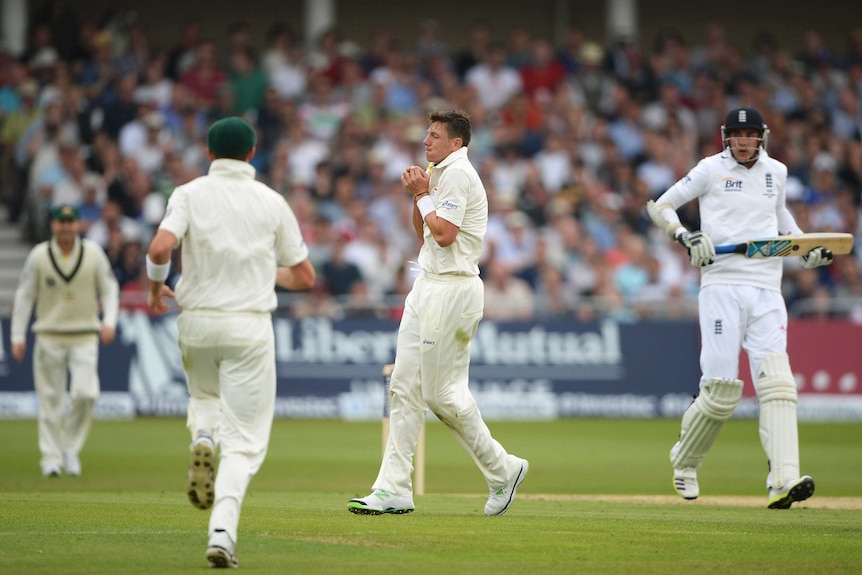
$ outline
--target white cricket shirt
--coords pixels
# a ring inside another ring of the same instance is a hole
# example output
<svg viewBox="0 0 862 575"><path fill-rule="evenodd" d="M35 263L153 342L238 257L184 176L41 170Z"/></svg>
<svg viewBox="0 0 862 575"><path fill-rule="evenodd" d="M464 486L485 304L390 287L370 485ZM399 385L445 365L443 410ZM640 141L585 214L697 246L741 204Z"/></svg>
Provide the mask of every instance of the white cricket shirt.
<svg viewBox="0 0 862 575"><path fill-rule="evenodd" d="M728 148L721 153L702 159L692 170L657 199L656 204L669 203L675 210L690 201L698 199L702 230L708 234L716 246L742 243L749 240L767 238L785 234L797 234L802 233L785 204L786 166L760 150L757 162L750 170L737 163ZM750 285L775 291L781 291L782 258L750 259L738 254L717 255L713 264L701 268L701 285L724 284Z"/></svg>
<svg viewBox="0 0 862 575"><path fill-rule="evenodd" d="M461 147L431 169L429 191L436 204L436 215L459 227L459 231L454 242L449 247L442 247L437 243L426 224L424 226L424 242L418 257L418 262L423 271L430 273L474 276L479 274L478 264L488 220L488 207L486 191L477 172L468 159L466 147Z"/></svg>
<svg viewBox="0 0 862 575"><path fill-rule="evenodd" d="M288 267L298 264L308 256L308 249L303 240L296 217L284 198L266 185L254 179L255 169L246 162L228 159L218 159L212 162L208 174L176 188L170 197L165 216L159 227L177 236L182 249L182 276L175 289L177 304L185 310L236 312L268 312L276 308L275 280L277 264Z"/></svg>

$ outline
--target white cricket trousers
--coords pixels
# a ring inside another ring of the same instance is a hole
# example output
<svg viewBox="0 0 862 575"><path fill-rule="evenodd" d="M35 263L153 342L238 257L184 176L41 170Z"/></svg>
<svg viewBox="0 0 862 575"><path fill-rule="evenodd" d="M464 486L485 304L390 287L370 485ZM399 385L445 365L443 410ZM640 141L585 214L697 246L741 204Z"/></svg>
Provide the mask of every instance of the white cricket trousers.
<svg viewBox="0 0 862 575"><path fill-rule="evenodd" d="M478 466L491 489L502 488L515 472L520 460L509 457L507 452L491 435L469 390L470 345L483 314L484 292L482 280L477 276L445 276L421 273L407 297L398 335L395 363L390 383L391 405L389 435L378 476L372 487L400 496L412 495L413 458L420 431L429 408L450 429Z"/></svg>
<svg viewBox="0 0 862 575"><path fill-rule="evenodd" d="M274 340L271 315L267 314L241 314L193 311L183 311L178 318L179 344L188 381L189 401L187 425L193 439L200 431L212 435L219 449L219 460L215 483L215 499L209 523L210 538L217 529L225 530L235 544L242 502L250 481L262 465L267 451L274 411L276 380Z"/></svg>
<svg viewBox="0 0 862 575"><path fill-rule="evenodd" d="M63 467L63 453L77 456L84 445L91 428L94 405L100 390L98 368L99 336L95 333L73 335L51 334L36 334L33 358L34 382L39 409L38 420L38 441L41 454L41 465L43 469L49 466ZM70 404L68 414L65 410L67 383L69 388Z"/></svg>
<svg viewBox="0 0 862 575"><path fill-rule="evenodd" d="M701 289L699 296L699 311L702 348L700 360L703 376L701 383L712 378L738 379L740 349L744 349L748 357L752 382L759 399L763 396L758 386L760 366L765 357L775 353L786 353L787 341L787 310L781 293L751 286L729 285L710 285ZM770 462L770 469L766 479L767 487L799 477L800 468L797 423L797 407L795 401L769 403L768 413L762 402L759 417L761 442Z"/></svg>
<svg viewBox="0 0 862 575"><path fill-rule="evenodd" d="M698 299L701 342L700 366L702 373L701 383L713 378L738 379L740 350L744 348L748 357L752 381L757 382L757 372L762 359L772 353L785 353L787 344L787 310L781 293L751 286L731 285L711 285L701 288Z"/></svg>

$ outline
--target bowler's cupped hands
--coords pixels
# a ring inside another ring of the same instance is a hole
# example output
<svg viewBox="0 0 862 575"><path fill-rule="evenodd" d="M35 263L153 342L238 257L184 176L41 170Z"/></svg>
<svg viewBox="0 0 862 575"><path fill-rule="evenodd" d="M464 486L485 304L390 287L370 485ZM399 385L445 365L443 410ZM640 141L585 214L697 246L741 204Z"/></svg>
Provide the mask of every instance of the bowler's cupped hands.
<svg viewBox="0 0 862 575"><path fill-rule="evenodd" d="M414 198L429 191L429 183L430 177L426 170L416 165L406 168L402 174L402 183L407 190Z"/></svg>

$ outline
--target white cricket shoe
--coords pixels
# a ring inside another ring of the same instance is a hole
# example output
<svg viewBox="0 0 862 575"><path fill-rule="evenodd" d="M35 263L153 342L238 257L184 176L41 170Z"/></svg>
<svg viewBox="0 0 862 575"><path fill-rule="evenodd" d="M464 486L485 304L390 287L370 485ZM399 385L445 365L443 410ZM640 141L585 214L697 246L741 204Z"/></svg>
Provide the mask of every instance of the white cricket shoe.
<svg viewBox="0 0 862 575"><path fill-rule="evenodd" d="M514 499L517 488L525 478L529 468L529 462L524 459L516 458L519 462L518 469L510 480L504 487L497 489L491 489L489 497L484 508L484 515L491 516L501 515L506 512Z"/></svg>
<svg viewBox="0 0 862 575"><path fill-rule="evenodd" d="M41 470L43 477L47 477L52 478L61 476L61 468L57 465L50 464L48 465L43 465Z"/></svg>
<svg viewBox="0 0 862 575"><path fill-rule="evenodd" d="M216 529L210 539L206 555L210 567L215 568L238 568L238 561L234 553L234 544L226 532L220 529Z"/></svg>
<svg viewBox="0 0 862 575"><path fill-rule="evenodd" d="M674 488L684 499L691 500L696 499L699 495L699 487L697 479L697 470L693 467L688 467L684 468L674 468L673 479Z"/></svg>
<svg viewBox="0 0 862 575"><path fill-rule="evenodd" d="M814 481L811 477L806 475L787 483L784 488L778 490L770 488L769 491L768 508L773 509L789 509L794 502L802 501L809 498L813 495L815 487Z"/></svg>
<svg viewBox="0 0 862 575"><path fill-rule="evenodd" d="M190 448L190 461L187 484L187 494L192 505L203 510L209 509L214 503L214 462L215 446L212 438L208 435L200 434Z"/></svg>
<svg viewBox="0 0 862 575"><path fill-rule="evenodd" d="M348 510L354 514L379 515L386 513L395 514L403 514L412 512L415 508L412 497L406 496L399 496L390 494L384 490L376 489L366 497L350 500L348 504Z"/></svg>
<svg viewBox="0 0 862 575"><path fill-rule="evenodd" d="M64 455L64 461L63 468L66 475L73 476L81 476L81 465L80 460L77 454L66 452Z"/></svg>

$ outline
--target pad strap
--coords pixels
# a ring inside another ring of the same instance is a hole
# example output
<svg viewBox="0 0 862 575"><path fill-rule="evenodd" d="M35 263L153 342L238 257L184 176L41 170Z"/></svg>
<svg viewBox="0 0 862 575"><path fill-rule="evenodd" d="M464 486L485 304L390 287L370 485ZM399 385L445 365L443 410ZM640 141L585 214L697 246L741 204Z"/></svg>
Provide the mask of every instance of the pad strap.
<svg viewBox="0 0 862 575"><path fill-rule="evenodd" d="M722 379L714 378L703 383L699 394L683 415L680 435L680 439L671 451L671 463L674 468L699 467L715 440L725 421L731 417L742 396L743 382L737 379Z"/></svg>
<svg viewBox="0 0 862 575"><path fill-rule="evenodd" d="M760 405L759 432L763 448L767 456L770 470L767 480L767 487L782 489L787 482L797 479L800 475L800 469L797 422L797 390L788 355L784 353L773 353L764 358L759 366L756 388Z"/></svg>

